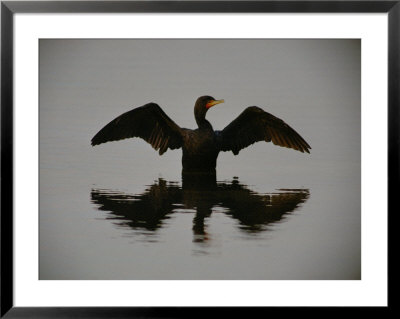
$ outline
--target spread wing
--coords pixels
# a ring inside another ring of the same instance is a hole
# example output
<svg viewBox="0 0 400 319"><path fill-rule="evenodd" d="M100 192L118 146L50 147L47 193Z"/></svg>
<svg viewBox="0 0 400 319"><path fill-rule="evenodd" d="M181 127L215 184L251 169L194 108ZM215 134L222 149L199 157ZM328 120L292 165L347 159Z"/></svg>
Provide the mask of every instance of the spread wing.
<svg viewBox="0 0 400 319"><path fill-rule="evenodd" d="M236 155L243 149L256 142L261 141L271 142L276 145L294 149L301 152L305 152L309 153L310 146L298 133L282 120L256 106L252 106L247 108L233 121L221 131L216 131L217 139L221 151L231 151Z"/></svg>
<svg viewBox="0 0 400 319"><path fill-rule="evenodd" d="M158 150L160 155L166 152L168 148L175 149L182 147L182 131L180 127L168 117L164 111L156 103L148 103L146 105L136 108L121 115L113 120L104 127L92 138L91 142L92 146L111 141L115 141L135 137L140 137L149 143L156 150Z"/></svg>

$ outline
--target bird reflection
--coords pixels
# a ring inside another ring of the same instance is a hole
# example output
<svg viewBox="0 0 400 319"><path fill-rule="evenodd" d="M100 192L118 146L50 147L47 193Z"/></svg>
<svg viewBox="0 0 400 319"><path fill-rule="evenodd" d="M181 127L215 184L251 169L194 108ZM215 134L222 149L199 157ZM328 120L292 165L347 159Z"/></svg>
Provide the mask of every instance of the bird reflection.
<svg viewBox="0 0 400 319"><path fill-rule="evenodd" d="M161 178L156 181L140 194L128 194L117 191L101 189L91 189L91 200L99 210L108 212L107 219L117 220L119 225L127 226L133 229L139 229L146 230L151 233L163 227L166 220L170 218L171 214L179 212L195 212L192 228L195 242L204 242L209 238L205 221L216 210L223 212L238 222L238 227L243 231L249 233L256 233L267 230L267 226L283 220L286 215L296 210L300 204L305 202L309 196L309 189L279 189L271 193L260 194L253 191L239 182L238 177L229 182L216 182L215 175L182 176L182 186L177 182L169 182Z"/></svg>

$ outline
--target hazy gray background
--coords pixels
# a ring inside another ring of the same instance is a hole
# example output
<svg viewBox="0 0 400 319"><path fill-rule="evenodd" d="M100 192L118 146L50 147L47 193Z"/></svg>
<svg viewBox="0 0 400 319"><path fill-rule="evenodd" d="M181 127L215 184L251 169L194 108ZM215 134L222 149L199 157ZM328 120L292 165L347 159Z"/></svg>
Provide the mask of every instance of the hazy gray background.
<svg viewBox="0 0 400 319"><path fill-rule="evenodd" d="M40 40L40 279L361 279L360 174L360 40ZM93 187L135 194L141 193L158 178L180 182L181 164L181 151L169 151L161 157L144 140L132 139L90 147L90 140L105 124L122 113L149 102L157 102L180 127L195 128L193 108L196 97L209 94L226 102L208 111L207 117L216 129L222 129L247 106L256 105L284 120L303 136L313 149L310 155L264 143L258 143L242 151L237 157L230 153L220 153L217 168L217 180L230 181L235 176L251 190L261 193L273 192L280 188L304 188L310 190L310 198L295 212L269 230L254 236L241 232L234 220L216 210L207 221L210 241L201 244L193 242L192 226L193 214L186 212L173 214L163 227L153 234L117 226L89 200Z"/></svg>

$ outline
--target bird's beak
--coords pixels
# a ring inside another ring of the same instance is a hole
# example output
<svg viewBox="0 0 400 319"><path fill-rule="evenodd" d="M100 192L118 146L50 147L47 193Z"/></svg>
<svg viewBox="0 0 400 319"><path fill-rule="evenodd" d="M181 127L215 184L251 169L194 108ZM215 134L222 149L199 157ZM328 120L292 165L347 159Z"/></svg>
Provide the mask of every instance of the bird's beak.
<svg viewBox="0 0 400 319"><path fill-rule="evenodd" d="M206 104L206 108L208 109L214 106L215 105L222 103L224 103L224 100L222 99L220 100L215 100L211 101Z"/></svg>

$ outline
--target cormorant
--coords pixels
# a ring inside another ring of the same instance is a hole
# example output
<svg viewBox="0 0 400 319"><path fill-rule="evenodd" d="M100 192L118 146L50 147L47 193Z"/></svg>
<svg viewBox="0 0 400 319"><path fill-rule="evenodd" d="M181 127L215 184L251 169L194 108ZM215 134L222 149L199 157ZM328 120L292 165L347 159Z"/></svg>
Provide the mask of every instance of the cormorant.
<svg viewBox="0 0 400 319"><path fill-rule="evenodd" d="M205 118L207 111L212 107L225 101L217 100L210 96L202 96L197 99L194 109L194 113L198 128L194 130L179 127L156 103L150 103L136 108L117 117L100 130L91 140L92 146L111 141L121 140L126 138L139 137L148 142L161 155L169 149L175 149L182 148L183 152L182 160L183 172L194 172L215 173L216 161L220 151L232 151L235 156L243 149L256 142L261 141L271 142L276 145L293 149L302 152L309 152L310 146L298 133L282 120L256 106L247 107L240 115L221 131L214 131L212 125Z"/></svg>

